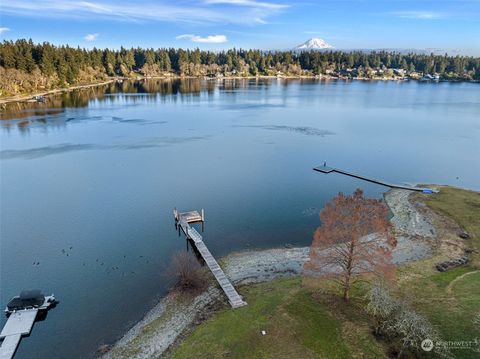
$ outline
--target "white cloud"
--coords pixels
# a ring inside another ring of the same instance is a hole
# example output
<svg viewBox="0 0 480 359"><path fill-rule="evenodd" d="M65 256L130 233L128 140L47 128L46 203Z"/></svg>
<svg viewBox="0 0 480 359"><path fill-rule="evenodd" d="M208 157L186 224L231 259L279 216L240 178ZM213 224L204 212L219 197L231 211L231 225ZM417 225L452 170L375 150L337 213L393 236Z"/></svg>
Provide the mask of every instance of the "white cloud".
<svg viewBox="0 0 480 359"><path fill-rule="evenodd" d="M278 13L288 6L280 4L250 0L212 0L175 2L166 0L160 0L156 2L149 0L139 0L135 2L120 0L113 1L105 0L92 0L88 1L74 0L2 0L2 12L16 15L32 17L59 18L66 18L84 20L99 19L136 22L147 21L182 22L196 24L226 24L230 23L251 25L262 23L265 19Z"/></svg>
<svg viewBox="0 0 480 359"><path fill-rule="evenodd" d="M204 37L203 37L196 35L188 34L184 34L176 37L176 39L188 39L192 41L192 42L203 43L224 43L228 41L227 37L224 35L211 35Z"/></svg>
<svg viewBox="0 0 480 359"><path fill-rule="evenodd" d="M261 2L253 0L206 0L205 3L210 4L221 4L230 5L243 6L255 8L280 9L283 9L289 7L289 5L273 3L265 2Z"/></svg>
<svg viewBox="0 0 480 359"><path fill-rule="evenodd" d="M255 23L262 24L267 24L268 22L259 17L256 17L253 19Z"/></svg>
<svg viewBox="0 0 480 359"><path fill-rule="evenodd" d="M10 28L6 27L0 27L0 34L2 34L2 33L10 31Z"/></svg>
<svg viewBox="0 0 480 359"><path fill-rule="evenodd" d="M83 38L87 41L94 41L98 38L99 34L97 33L93 34L88 34Z"/></svg>
<svg viewBox="0 0 480 359"><path fill-rule="evenodd" d="M432 20L441 19L446 17L446 15L441 13L436 12L420 11L402 11L398 12L394 12L393 14L398 17L403 18L409 19L428 20Z"/></svg>

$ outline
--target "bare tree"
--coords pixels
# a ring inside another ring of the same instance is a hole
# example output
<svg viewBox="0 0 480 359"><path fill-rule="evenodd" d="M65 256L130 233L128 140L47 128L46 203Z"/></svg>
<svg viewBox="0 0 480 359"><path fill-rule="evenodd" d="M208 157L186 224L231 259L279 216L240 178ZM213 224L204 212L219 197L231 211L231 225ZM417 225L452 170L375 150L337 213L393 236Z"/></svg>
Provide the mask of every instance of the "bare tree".
<svg viewBox="0 0 480 359"><path fill-rule="evenodd" d="M205 289L207 282L205 272L197 260L192 255L185 251L179 251L173 256L168 273L177 278L176 286L182 290L196 290Z"/></svg>
<svg viewBox="0 0 480 359"><path fill-rule="evenodd" d="M349 301L351 285L358 279L360 274L374 273L389 277L393 275L395 269L391 262L391 250L397 245L392 235L391 224L387 218L388 208L382 200L364 198L362 189L357 189L352 195L346 196L341 193L325 206L320 215L321 225L315 232L310 251L310 259L305 266L306 272L314 275L329 277L337 281L342 288L344 301Z"/></svg>

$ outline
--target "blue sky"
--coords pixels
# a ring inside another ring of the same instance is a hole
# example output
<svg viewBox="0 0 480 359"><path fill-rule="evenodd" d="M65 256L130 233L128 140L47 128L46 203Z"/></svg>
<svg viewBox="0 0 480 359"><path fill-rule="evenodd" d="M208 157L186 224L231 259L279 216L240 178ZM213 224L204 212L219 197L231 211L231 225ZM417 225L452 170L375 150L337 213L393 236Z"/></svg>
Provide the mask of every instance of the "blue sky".
<svg viewBox="0 0 480 359"><path fill-rule="evenodd" d="M278 49L290 48L312 37L320 37L338 49L373 48L439 49L453 53L480 55L480 0L299 0L205 0L193 1L139 0L135 1L115 0L1 0L0 36L4 39L31 38L36 42L48 41L57 44L67 44L85 47L106 47L117 48L121 46L160 47L183 47L208 49L243 48Z"/></svg>

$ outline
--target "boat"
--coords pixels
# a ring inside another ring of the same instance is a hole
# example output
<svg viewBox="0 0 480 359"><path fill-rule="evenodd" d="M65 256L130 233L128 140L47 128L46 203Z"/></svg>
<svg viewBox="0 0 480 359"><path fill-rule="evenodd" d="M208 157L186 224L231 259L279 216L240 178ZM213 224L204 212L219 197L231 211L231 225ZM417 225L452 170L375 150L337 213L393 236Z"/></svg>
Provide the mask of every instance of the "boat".
<svg viewBox="0 0 480 359"><path fill-rule="evenodd" d="M431 74L425 74L421 77L420 81L432 81L437 82L441 79L440 78L439 74L429 75Z"/></svg>
<svg viewBox="0 0 480 359"><path fill-rule="evenodd" d="M421 78L420 81L432 81L434 79L432 75L428 74L424 74Z"/></svg>
<svg viewBox="0 0 480 359"><path fill-rule="evenodd" d="M54 294L47 296L43 295L40 290L35 289L33 290L25 290L21 292L19 296L14 296L7 304L5 311L7 316L17 311L29 309L36 309L40 311L47 310L59 303L59 301L55 298Z"/></svg>
<svg viewBox="0 0 480 359"><path fill-rule="evenodd" d="M33 95L32 100L39 102L45 102L45 97L41 95L36 95L38 96L34 96Z"/></svg>

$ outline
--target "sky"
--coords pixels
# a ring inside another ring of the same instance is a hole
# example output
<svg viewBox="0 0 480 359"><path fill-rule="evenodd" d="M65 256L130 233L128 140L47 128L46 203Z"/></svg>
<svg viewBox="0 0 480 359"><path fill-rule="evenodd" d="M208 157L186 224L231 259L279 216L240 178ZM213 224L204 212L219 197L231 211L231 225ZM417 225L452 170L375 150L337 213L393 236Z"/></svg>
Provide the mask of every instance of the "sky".
<svg viewBox="0 0 480 359"><path fill-rule="evenodd" d="M321 38L338 49L426 49L444 52L480 56L480 0L284 0L169 0L86 0L0 0L0 39L14 40L20 38L30 38L35 42L48 42L89 48L150 47L171 47L194 48L217 50L231 48L255 48L265 50L289 49L311 38Z"/></svg>

